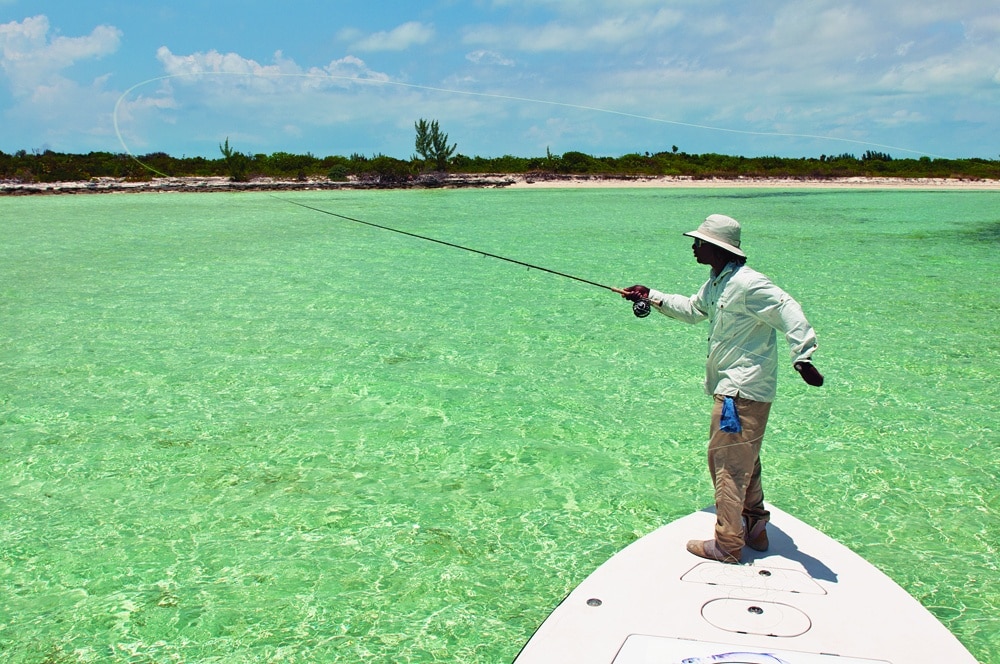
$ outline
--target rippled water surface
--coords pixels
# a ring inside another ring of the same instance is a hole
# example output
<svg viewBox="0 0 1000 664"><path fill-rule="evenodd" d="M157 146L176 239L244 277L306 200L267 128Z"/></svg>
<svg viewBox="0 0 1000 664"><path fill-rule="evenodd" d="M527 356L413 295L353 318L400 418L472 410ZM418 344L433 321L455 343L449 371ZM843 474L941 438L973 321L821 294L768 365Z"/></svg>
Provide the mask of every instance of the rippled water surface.
<svg viewBox="0 0 1000 664"><path fill-rule="evenodd" d="M0 200L0 662L126 662L509 661L552 607L595 567L634 539L712 501L704 455L710 401L701 391L705 331L654 315L639 321L621 299L602 288L325 215L260 193L37 197ZM1000 661L1000 495L997 478L1000 281L991 275L1000 239L1000 194L993 192L610 189L296 193L281 196L334 212L520 260L608 285L647 284L670 292L693 293L707 275L680 234L714 211L740 218L751 263L796 296L818 331L825 388L810 389L784 364L764 451L767 499L860 552L918 598L984 662Z"/></svg>

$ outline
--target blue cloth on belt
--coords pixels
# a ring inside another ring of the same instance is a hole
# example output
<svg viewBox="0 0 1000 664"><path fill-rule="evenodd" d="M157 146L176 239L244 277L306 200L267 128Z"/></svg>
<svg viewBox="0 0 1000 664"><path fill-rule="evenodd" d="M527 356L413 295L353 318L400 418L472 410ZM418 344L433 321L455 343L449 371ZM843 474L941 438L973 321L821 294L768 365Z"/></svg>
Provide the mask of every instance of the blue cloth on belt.
<svg viewBox="0 0 1000 664"><path fill-rule="evenodd" d="M721 431L729 433L740 433L742 428L736 408L735 403L732 397L724 396L722 411L720 421L720 427Z"/></svg>

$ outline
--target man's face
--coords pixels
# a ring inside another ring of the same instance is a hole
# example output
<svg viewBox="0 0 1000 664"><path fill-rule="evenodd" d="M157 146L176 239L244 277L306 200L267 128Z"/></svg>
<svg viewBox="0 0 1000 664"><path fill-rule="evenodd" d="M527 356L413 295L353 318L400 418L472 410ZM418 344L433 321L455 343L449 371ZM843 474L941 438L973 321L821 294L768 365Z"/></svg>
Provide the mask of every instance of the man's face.
<svg viewBox="0 0 1000 664"><path fill-rule="evenodd" d="M712 265L711 260L714 255L714 246L695 237L692 247L694 256L699 264Z"/></svg>

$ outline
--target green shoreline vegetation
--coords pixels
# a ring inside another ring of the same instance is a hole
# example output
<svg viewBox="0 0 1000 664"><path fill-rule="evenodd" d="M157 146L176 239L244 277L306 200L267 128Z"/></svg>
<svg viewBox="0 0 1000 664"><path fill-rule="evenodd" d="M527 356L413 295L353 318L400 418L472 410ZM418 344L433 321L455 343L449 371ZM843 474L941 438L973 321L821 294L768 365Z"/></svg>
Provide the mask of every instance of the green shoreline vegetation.
<svg viewBox="0 0 1000 664"><path fill-rule="evenodd" d="M794 158L773 156L747 157L711 153L691 154L681 151L634 153L616 157L598 157L575 151L555 155L548 151L544 157L472 157L457 153L444 161L414 155L408 161L383 155L318 156L280 152L268 154L243 154L229 147L227 139L221 158L175 157L159 151L136 156L124 153L98 152L71 154L46 150L8 154L0 151L0 181L26 183L80 182L98 178L117 178L135 182L149 181L156 177L227 177L238 183L266 177L287 180L326 178L334 182L352 179L375 182L383 186L403 185L432 172L449 172L473 175L489 174L534 176L569 175L601 177L651 177L682 176L697 179L774 178L827 179L851 177L972 179L1000 179L1000 161L979 158L949 159L927 157L899 158L869 150L859 157L849 154Z"/></svg>

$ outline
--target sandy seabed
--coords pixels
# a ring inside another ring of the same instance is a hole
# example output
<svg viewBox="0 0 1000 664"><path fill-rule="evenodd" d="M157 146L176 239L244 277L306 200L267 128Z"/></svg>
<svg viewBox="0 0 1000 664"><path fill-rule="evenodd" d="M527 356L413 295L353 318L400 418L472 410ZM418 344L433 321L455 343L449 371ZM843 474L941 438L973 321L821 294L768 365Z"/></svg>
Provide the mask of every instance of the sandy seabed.
<svg viewBox="0 0 1000 664"><path fill-rule="evenodd" d="M96 178L86 181L43 183L28 183L0 181L0 196L103 193L219 192L224 191L278 191L346 189L510 188L517 189L572 188L782 188L948 190L1000 190L1000 180L985 179L860 177L834 178L697 178L688 176L636 177L617 177L578 175L437 174L417 178L409 181L388 183L375 180L332 181L327 179L285 180L270 178L257 178L247 182L233 182L227 177L171 177L134 181L118 178Z"/></svg>

